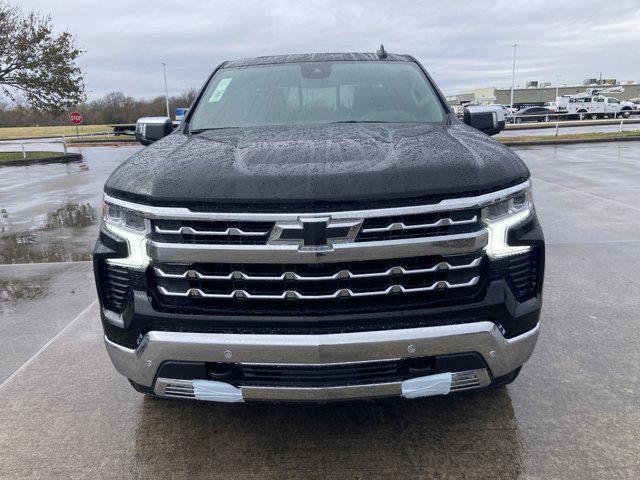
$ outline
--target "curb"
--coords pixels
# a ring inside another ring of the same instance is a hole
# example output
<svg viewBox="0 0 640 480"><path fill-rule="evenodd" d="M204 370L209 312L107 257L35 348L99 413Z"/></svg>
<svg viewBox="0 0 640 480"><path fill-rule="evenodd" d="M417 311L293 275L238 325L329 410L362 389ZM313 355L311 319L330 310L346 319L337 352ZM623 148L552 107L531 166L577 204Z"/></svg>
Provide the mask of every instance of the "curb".
<svg viewBox="0 0 640 480"><path fill-rule="evenodd" d="M75 162L79 162L83 160L82 154L78 153L69 153L48 157L33 159L23 159L6 161L0 162L0 167L7 166L21 166L37 164L64 163Z"/></svg>
<svg viewBox="0 0 640 480"><path fill-rule="evenodd" d="M506 146L525 146L548 145L565 145L569 144L592 143L624 142L629 141L640 141L640 135L638 136L633 136L606 138L597 138L575 139L556 139L533 141L501 141L499 142Z"/></svg>

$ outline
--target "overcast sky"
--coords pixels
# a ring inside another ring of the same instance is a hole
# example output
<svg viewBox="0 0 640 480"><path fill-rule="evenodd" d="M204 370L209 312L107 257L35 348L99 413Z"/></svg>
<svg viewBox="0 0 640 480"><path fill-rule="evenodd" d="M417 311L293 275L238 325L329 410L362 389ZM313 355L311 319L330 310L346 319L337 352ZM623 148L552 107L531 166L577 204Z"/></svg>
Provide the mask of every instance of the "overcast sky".
<svg viewBox="0 0 640 480"><path fill-rule="evenodd" d="M8 0L26 10L34 9L51 16L57 29L71 31L85 52L80 61L89 97L94 98L115 90L137 97L151 97L163 93L160 62L168 63L169 94L176 94L190 87L199 87L216 65L223 60L273 54L342 51L375 51L382 41L389 52L412 54L425 65L446 94L454 94L477 87L491 86L508 87L511 81L512 44L517 43L516 85L531 80L556 82L556 75L561 75L561 83L574 84L599 76L623 80L640 80L640 1L566 0L403 1L349 0L326 1L158 0Z"/></svg>

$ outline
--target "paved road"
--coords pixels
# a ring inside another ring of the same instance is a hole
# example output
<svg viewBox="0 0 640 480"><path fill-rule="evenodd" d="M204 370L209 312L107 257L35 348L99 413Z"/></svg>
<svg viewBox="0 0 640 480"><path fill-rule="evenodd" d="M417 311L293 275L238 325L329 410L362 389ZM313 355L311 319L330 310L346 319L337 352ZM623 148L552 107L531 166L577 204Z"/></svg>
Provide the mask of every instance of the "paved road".
<svg viewBox="0 0 640 480"><path fill-rule="evenodd" d="M147 399L135 393L111 367L103 347L88 262L0 266L0 363L14 362L0 373L0 478L387 478L516 478L637 479L640 475L640 384L637 313L640 308L640 142L521 148L519 153L533 171L536 203L549 242L542 332L536 352L515 384L495 391L412 401L394 400L326 405L223 405ZM6 182L17 175L0 168L0 203L8 204L24 228L41 229L48 211L69 201L95 204L94 197L72 178L88 174L80 171L51 173L49 183L33 172L33 182L23 180L24 198L46 192L49 206L20 208L17 201L8 202ZM88 161L98 185L97 167L89 155ZM94 231L94 222L78 229ZM104 154L115 164L115 151Z"/></svg>

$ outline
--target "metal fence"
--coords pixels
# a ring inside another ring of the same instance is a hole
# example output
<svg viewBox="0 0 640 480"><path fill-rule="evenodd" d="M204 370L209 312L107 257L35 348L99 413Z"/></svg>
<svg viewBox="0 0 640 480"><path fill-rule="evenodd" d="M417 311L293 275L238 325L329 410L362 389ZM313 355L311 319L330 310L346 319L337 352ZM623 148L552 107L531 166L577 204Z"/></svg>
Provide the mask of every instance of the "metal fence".
<svg viewBox="0 0 640 480"><path fill-rule="evenodd" d="M536 122L565 121L575 121L592 120L608 118L612 120L620 119L623 121L636 115L640 115L640 108L633 110L626 110L618 112L609 113L587 112L572 114L565 112L551 112L540 114L519 114L515 113L506 115L506 122L510 124L523 123L526 121Z"/></svg>
<svg viewBox="0 0 640 480"><path fill-rule="evenodd" d="M76 135L62 135L61 137L23 140L24 141L12 140L0 141L0 151L15 151L22 152L23 159L27 159L29 151L35 151L30 146L45 145L55 145L55 148L60 148L61 153L68 154L68 149L73 146L73 140L81 141L86 138L97 137L113 137L127 135L133 135L133 132L129 134L120 132L106 131L104 132L83 133ZM14 149L5 149L4 146L10 146L19 147Z"/></svg>

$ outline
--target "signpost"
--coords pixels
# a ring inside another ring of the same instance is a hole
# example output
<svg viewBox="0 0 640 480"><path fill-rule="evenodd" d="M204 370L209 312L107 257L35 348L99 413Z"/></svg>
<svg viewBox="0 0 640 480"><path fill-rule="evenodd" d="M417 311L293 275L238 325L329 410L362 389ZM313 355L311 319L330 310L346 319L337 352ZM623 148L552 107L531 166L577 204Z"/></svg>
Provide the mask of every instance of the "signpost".
<svg viewBox="0 0 640 480"><path fill-rule="evenodd" d="M74 111L69 114L69 118L70 122L76 126L76 131L78 142L79 140L79 131L78 129L80 124L82 124L83 120L83 116L81 113Z"/></svg>

